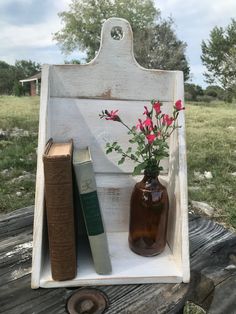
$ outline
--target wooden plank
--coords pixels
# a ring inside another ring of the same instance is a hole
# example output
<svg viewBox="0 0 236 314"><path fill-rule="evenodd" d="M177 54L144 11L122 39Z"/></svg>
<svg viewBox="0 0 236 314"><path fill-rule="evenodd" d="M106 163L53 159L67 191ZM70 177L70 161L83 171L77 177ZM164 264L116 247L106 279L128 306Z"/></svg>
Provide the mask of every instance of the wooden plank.
<svg viewBox="0 0 236 314"><path fill-rule="evenodd" d="M211 314L231 313L234 314L236 311L235 297L236 285L236 274L235 274L224 280L222 280L222 282L216 286L214 296L211 307L208 313ZM224 300L228 300L225 303Z"/></svg>
<svg viewBox="0 0 236 314"><path fill-rule="evenodd" d="M11 217L15 218L17 217L22 218L23 214L27 214L32 215L33 213L33 206L29 206L27 207L21 208L8 213L4 213L0 214L0 223L5 222L3 221L9 220Z"/></svg>
<svg viewBox="0 0 236 314"><path fill-rule="evenodd" d="M52 280L49 260L47 260L43 268L40 282L40 286L44 288L67 287L93 285L113 284L148 283L158 282L159 283L178 283L182 281L182 274L175 262L172 254L170 250L167 246L162 254L151 258L142 257L132 252L131 251L128 246L128 232L114 233L107 233L108 240L110 251L111 260L113 272L108 275L99 275L95 272L90 252L81 245L77 247L80 254L78 260L78 270L77 275L73 280L67 281L56 282Z"/></svg>
<svg viewBox="0 0 236 314"><path fill-rule="evenodd" d="M129 23L123 19L113 18L108 20L103 24L100 49L96 58L89 63L84 65L57 65L52 67L53 80L50 82L51 96L54 97L90 98L109 99L138 100L148 100L156 98L162 101L174 101L174 86L176 71L148 70L138 65L133 54L133 39L132 30ZM122 40L114 40L111 36L111 29L115 26L120 26L123 30L124 35Z"/></svg>
<svg viewBox="0 0 236 314"><path fill-rule="evenodd" d="M14 236L21 233L29 230L30 227L30 232L32 232L31 227L33 220L33 206L30 206L25 208L18 210L13 214L12 213L6 214L0 216L0 239L3 240L11 236Z"/></svg>
<svg viewBox="0 0 236 314"><path fill-rule="evenodd" d="M41 92L40 103L39 126L39 131L37 155L37 168L36 177L35 206L34 218L33 241L33 246L34 248L32 256L32 270L36 269L39 271L37 272L32 271L32 286L38 287L40 276L41 264L42 262L41 257L43 238L44 214L43 210L44 208L44 180L43 169L42 156L44 152L44 148L46 143L47 138L47 131L45 127L47 124L47 115L48 105L50 94L49 82L50 76L50 66L46 65L45 64L42 74Z"/></svg>
<svg viewBox="0 0 236 314"><path fill-rule="evenodd" d="M179 204L181 213L180 217L181 217L180 227L181 231L180 241L181 245L181 249L179 251L179 255L181 251L181 259L179 256L179 262L181 263L183 271L183 282L188 283L190 279L190 270L189 251L188 212L188 192L187 169L186 141L185 126L185 118L184 111L180 111L178 119L178 124L180 127L178 130L178 158L179 162L178 163L179 167L178 171L179 181L177 184L179 185L179 190L178 194L179 200ZM175 89L175 99L181 99L184 107L184 80L182 71L176 74Z"/></svg>
<svg viewBox="0 0 236 314"><path fill-rule="evenodd" d="M236 289L235 272L225 269L229 265L236 264L235 260L236 252L236 235L230 232L222 226L204 218L194 216L190 216L189 226L190 234L190 243L192 278L190 284L154 284L140 285L102 286L98 287L108 295L110 302L110 308L105 312L109 314L132 313L136 314L151 313L176 313L182 309L186 300L191 300L198 303L210 313L222 314L225 308L227 313L232 313L236 307L236 302L232 292ZM1 313L9 314L56 313L66 314L66 299L76 290L63 288L51 289L40 289L34 290L30 289L30 275L29 271L30 261L30 253L26 262L21 260L24 251L15 250L15 254L9 254L9 273L0 274L0 305ZM14 237L9 237L9 246L6 247L5 253L11 252L13 247L24 237L24 244L32 240L32 235L28 233L24 235L20 234ZM7 261L0 260L0 270L6 269L3 264ZM12 232L17 229L17 225L11 224ZM0 240L0 248L2 244L6 240ZM14 257L18 256L18 264ZM18 214L18 219L21 219Z"/></svg>
<svg viewBox="0 0 236 314"><path fill-rule="evenodd" d="M177 313L179 308L180 310L183 305L184 296L187 292L188 287L180 284L173 285L175 284L156 285L152 284L153 285L142 285L136 286L132 293L125 294L119 298L115 298L112 304L112 307L109 308L106 313L109 314L132 313L142 314L147 313ZM170 301L169 304L166 302L167 298ZM171 296L171 302L169 299L170 294Z"/></svg>

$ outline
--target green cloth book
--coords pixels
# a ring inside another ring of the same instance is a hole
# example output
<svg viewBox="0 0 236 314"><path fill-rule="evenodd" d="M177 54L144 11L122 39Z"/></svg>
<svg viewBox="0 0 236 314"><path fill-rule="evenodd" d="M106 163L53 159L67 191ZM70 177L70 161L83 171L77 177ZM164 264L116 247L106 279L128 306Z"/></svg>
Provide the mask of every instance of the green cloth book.
<svg viewBox="0 0 236 314"><path fill-rule="evenodd" d="M87 148L78 150L74 150L73 155L73 165L79 192L82 210L87 232L94 264L95 269L98 274L109 274L112 270L107 238L103 222L99 201L97 192L97 188L95 178L91 156L89 148Z"/></svg>

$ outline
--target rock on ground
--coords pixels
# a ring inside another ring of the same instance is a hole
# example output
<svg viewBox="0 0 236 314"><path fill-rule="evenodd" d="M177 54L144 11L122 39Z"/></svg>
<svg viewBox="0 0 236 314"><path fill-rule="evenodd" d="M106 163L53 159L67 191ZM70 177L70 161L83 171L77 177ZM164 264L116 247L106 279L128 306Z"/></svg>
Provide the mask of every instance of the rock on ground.
<svg viewBox="0 0 236 314"><path fill-rule="evenodd" d="M215 209L208 204L204 202L192 201L191 200L191 204L194 209L198 210L203 213L210 217L213 216Z"/></svg>

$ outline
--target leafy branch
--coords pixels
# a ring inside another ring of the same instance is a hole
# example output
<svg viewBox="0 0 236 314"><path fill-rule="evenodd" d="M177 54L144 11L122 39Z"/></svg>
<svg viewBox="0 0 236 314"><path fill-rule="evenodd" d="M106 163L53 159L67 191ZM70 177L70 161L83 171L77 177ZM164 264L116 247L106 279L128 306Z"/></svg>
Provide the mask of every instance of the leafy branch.
<svg viewBox="0 0 236 314"><path fill-rule="evenodd" d="M177 121L180 111L185 109L182 105L181 100L177 100L174 105L172 117L164 113L161 110L162 103L153 99L151 102L152 106L150 110L144 105L144 113L145 120L138 119L138 125L130 127L125 123L122 120L118 114L118 110L112 111L105 110L99 115L101 119L103 118L121 123L128 131L128 135L130 136L129 143L133 145L134 153L131 146L126 151L116 142L106 144L106 153L116 152L121 155L121 159L118 162L119 165L123 164L127 158L138 164L138 165L134 167L133 175L139 174L144 170L151 172L156 172L157 174L163 169L160 165L161 160L169 156L169 148L167 140L176 129L181 127L177 125Z"/></svg>

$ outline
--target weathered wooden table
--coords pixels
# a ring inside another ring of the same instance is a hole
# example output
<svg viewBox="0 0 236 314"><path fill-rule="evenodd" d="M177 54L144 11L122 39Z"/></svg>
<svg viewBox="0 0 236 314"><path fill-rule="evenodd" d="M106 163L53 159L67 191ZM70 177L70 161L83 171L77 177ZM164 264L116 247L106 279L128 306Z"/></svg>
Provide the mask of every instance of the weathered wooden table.
<svg viewBox="0 0 236 314"><path fill-rule="evenodd" d="M230 314L236 313L236 236L221 226L207 219L195 216L190 216L190 243L191 265L191 284L157 284L135 285L102 286L97 287L108 296L110 305L105 313L116 314L129 313L142 314L165 313L182 313L183 307L187 300L191 300L212 314ZM54 314L67 313L66 309L67 299L78 289L72 288L43 289L33 290L30 287L32 236L33 207L28 207L0 217L0 313L14 314L33 313Z"/></svg>

